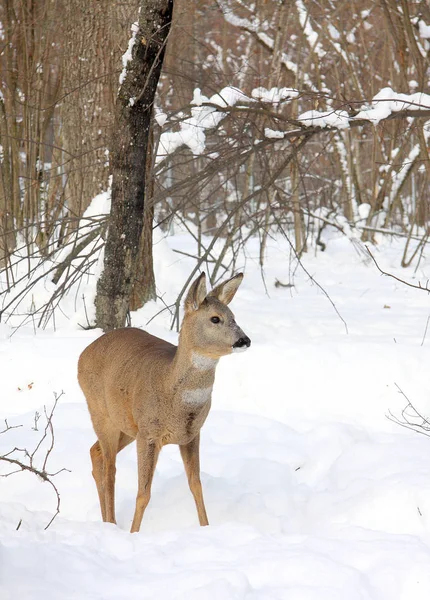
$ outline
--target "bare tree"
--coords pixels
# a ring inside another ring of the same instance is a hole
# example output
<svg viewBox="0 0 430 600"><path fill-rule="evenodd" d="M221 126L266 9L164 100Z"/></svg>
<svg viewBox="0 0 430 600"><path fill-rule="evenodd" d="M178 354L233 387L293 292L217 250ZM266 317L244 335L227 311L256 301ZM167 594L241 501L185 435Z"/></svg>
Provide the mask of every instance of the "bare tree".
<svg viewBox="0 0 430 600"><path fill-rule="evenodd" d="M112 182L112 206L105 251L104 270L98 283L96 303L96 323L106 331L124 325L129 305L142 231L147 181L147 159L154 99L160 74L172 19L173 0L141 0L139 18L135 25L129 47L115 109L114 135L111 148Z"/></svg>

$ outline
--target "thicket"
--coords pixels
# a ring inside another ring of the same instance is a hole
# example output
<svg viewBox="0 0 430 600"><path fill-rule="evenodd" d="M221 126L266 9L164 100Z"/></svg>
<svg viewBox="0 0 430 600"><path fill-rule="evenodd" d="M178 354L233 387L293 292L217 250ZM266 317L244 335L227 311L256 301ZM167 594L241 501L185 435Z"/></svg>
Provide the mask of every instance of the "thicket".
<svg viewBox="0 0 430 600"><path fill-rule="evenodd" d="M196 238L198 258L209 265L212 284L235 267L236 256L250 235L260 237L260 262L263 266L267 236L278 230L287 236L297 257L311 248L325 249L324 228L333 227L355 240L376 241L376 234L404 237L403 267L419 261L429 239L429 173L430 104L425 97L410 96L417 92L429 93L430 11L427 1L402 0L277 0L246 2L239 0L177 0L153 114L151 151L146 165L147 176L140 258L129 308L137 308L145 299L152 259L150 229L156 225L168 231L174 214ZM95 252L104 246L108 216L82 218L93 197L109 188L109 153L116 138L114 116L122 64L140 2L36 0L5 0L0 7L0 229L1 309L5 319L40 277L50 276L58 286L48 304L36 307L39 324L45 324L62 295L83 275L93 270ZM390 102L394 91L412 99L377 121L354 118L375 105L374 97ZM349 124L341 128L298 118L310 110L346 117ZM223 249L216 256L213 251L214 240L222 240ZM243 93L231 102L232 89Z"/></svg>

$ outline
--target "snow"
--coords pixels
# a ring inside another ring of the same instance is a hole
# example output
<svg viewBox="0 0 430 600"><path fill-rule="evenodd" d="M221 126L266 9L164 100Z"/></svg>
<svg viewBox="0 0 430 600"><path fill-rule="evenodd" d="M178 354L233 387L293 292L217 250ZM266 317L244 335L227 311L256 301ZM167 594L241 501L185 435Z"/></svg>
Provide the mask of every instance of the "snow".
<svg viewBox="0 0 430 600"><path fill-rule="evenodd" d="M358 210L359 216L363 219L367 219L371 211L371 205L367 203L362 203L358 206Z"/></svg>
<svg viewBox="0 0 430 600"><path fill-rule="evenodd" d="M227 86L210 98L205 97L197 87L194 91L191 112L191 116L179 123L179 131L173 132L169 131L161 133L156 161L156 165L180 147L186 145L194 155L199 155L203 153L206 147L206 131L215 128L225 117L227 114L220 109L234 106L240 102L248 102L251 100L238 89L230 86Z"/></svg>
<svg viewBox="0 0 430 600"><path fill-rule="evenodd" d="M201 89L199 88L195 88L193 92L193 98L191 102L191 105L200 106L202 105L204 101L207 101L207 99L203 94L202 96Z"/></svg>
<svg viewBox="0 0 430 600"><path fill-rule="evenodd" d="M330 23L329 23L327 27L328 27L328 31L330 35L331 38L336 41L340 39L340 35L337 29Z"/></svg>
<svg viewBox="0 0 430 600"><path fill-rule="evenodd" d="M155 117L154 117L157 123L160 127L163 127L167 119L167 114L161 111L160 111L155 114Z"/></svg>
<svg viewBox="0 0 430 600"><path fill-rule="evenodd" d="M325 127L335 127L341 129L349 127L349 116L346 111L338 110L334 110L322 112L322 111L311 110L301 114L297 119L308 126Z"/></svg>
<svg viewBox="0 0 430 600"><path fill-rule="evenodd" d="M430 25L425 24L423 20L419 20L418 24L420 37L426 40L430 40Z"/></svg>
<svg viewBox="0 0 430 600"><path fill-rule="evenodd" d="M235 106L239 102L249 101L249 99L243 92L236 88L231 86L226 86L228 87L223 88L221 92L215 94L211 97L209 102L218 106L222 108L227 107Z"/></svg>
<svg viewBox="0 0 430 600"><path fill-rule="evenodd" d="M129 40L127 49L125 53L123 54L122 59L123 68L119 78L119 83L121 86L125 79L127 70L128 63L132 60L132 52L135 42L136 36L139 30L139 26L137 22L132 24L131 29L132 34ZM134 102L133 100L133 104L130 103L131 106L133 106Z"/></svg>
<svg viewBox="0 0 430 600"><path fill-rule="evenodd" d="M296 98L299 94L299 91L293 88L288 88L284 87L280 88L276 87L273 87L269 90L263 87L258 87L253 89L251 93L251 97L262 102L269 103L277 104L284 100Z"/></svg>
<svg viewBox="0 0 430 600"><path fill-rule="evenodd" d="M184 600L427 600L430 594L430 439L398 426L386 418L388 410L399 416L406 402L396 383L424 415L430 415L429 379L430 339L425 327L429 313L428 295L381 276L362 248L327 228L324 233L325 253L303 255L304 267L325 288L348 325L349 335L327 299L301 268L289 274L289 246L280 236L269 237L265 275L267 294L261 281L257 240L251 240L237 265L246 275L231 305L238 324L253 341L249 351L219 360L211 412L202 430L201 453L202 479L210 526L200 529L177 447L164 447L154 479L152 496L139 534L129 534L136 492L136 460L134 443L119 454L117 468L117 526L101 522L88 451L95 438L85 402L76 380L76 362L81 351L102 332L82 329L77 324L84 313L75 314L75 298L65 299L56 329L34 330L32 324L16 329L0 323L0 353L2 360L1 416L11 425L24 425L0 435L0 455L15 446L34 448L41 433L33 430L34 413L52 405L54 392L64 391L54 416L55 443L49 470L69 468L53 478L61 495L61 512L47 531L43 530L56 508L51 489L29 472L0 479L0 575L2 600L70 600L170 598ZM176 235L164 238L157 228L154 252L158 291L166 304L174 300L195 262L172 251L195 252L194 240L178 226ZM383 269L415 283L427 280L430 264L425 258L417 271L399 268L403 244L383 242L371 250ZM168 329L170 318L166 311L147 323L164 305L151 303L132 315L133 324L174 342L178 335ZM96 286L91 276L84 285L89 303ZM100 197L85 217L107 205L107 197ZM277 289L273 284L276 278L295 287ZM33 288L36 305L45 286Z"/></svg>
<svg viewBox="0 0 430 600"><path fill-rule="evenodd" d="M393 113L409 109L415 111L424 110L428 111L430 108L430 95L420 92L409 94L396 93L389 87L385 87L378 92L374 97L370 105L363 107L357 115L350 117L347 112L342 110L322 111L311 110L300 115L298 119L308 126L331 127L342 129L349 127L350 123L355 120L367 120L375 124L388 117Z"/></svg>
<svg viewBox="0 0 430 600"><path fill-rule="evenodd" d="M266 127L264 130L264 134L266 138L273 139L283 139L285 134L284 132L276 130L271 129Z"/></svg>
<svg viewBox="0 0 430 600"><path fill-rule="evenodd" d="M228 0L216 0L219 7L223 15L227 22L234 26L246 29L250 31L257 32L260 27L264 29L265 26L263 22L262 24L256 15L252 14L251 19L242 18L234 14L229 4Z"/></svg>
<svg viewBox="0 0 430 600"><path fill-rule="evenodd" d="M389 116L393 113L408 109L415 110L430 110L430 95L420 92L409 94L396 93L389 87L381 89L373 98L371 106L364 108L353 118L357 120L364 119L371 121L375 124Z"/></svg>
<svg viewBox="0 0 430 600"><path fill-rule="evenodd" d="M166 131L161 134L156 161L156 165L185 144L194 155L202 155L206 148L206 131L216 128L228 114L222 110L241 104L246 105L256 100L267 103L278 104L283 101L292 99L298 96L299 91L291 88L280 88L274 87L269 90L262 87L255 88L249 97L235 87L227 86L210 98L205 97L199 88L194 89L191 105L191 116L179 122L179 131ZM336 128L340 130L348 128L353 120L366 120L376 124L387 118L393 113L409 109L418 110L430 110L430 96L422 92L416 92L408 95L396 93L390 87L385 87L376 95L368 106L363 106L357 115L351 116L345 110L332 110L324 111L310 110L299 115L298 119L306 126ZM282 132L266 128L265 137L283 137ZM166 114L158 113L154 118L162 128L166 121ZM130 105L134 104L134 99L130 99Z"/></svg>
<svg viewBox="0 0 430 600"><path fill-rule="evenodd" d="M80 227L87 223L90 219L95 219L97 220L110 213L111 203L111 195L110 191L111 181L111 176L110 178L109 185L109 189L99 194L93 198L90 204L84 213L80 223Z"/></svg>

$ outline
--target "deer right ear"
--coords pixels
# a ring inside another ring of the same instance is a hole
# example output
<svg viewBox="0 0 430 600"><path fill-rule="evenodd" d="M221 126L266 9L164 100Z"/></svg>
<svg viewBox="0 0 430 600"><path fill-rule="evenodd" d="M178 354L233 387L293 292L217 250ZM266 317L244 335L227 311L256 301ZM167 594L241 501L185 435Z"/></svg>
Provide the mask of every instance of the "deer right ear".
<svg viewBox="0 0 430 600"><path fill-rule="evenodd" d="M213 296L217 298L221 302L225 304L229 304L232 300L236 293L238 288L243 280L243 273L239 273L228 280L220 284L213 289L209 294L209 296Z"/></svg>
<svg viewBox="0 0 430 600"><path fill-rule="evenodd" d="M190 288L184 303L185 312L192 312L198 309L206 297L207 293L206 286L206 277L203 271L198 278L194 281Z"/></svg>

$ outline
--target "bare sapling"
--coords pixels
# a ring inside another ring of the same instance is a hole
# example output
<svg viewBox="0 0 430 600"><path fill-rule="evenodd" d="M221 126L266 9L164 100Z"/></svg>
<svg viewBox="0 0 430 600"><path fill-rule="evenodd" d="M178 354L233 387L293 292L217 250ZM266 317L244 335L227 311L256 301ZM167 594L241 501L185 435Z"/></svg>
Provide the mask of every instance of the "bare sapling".
<svg viewBox="0 0 430 600"><path fill-rule="evenodd" d="M90 450L94 477L98 492L103 521L115 523L115 493L116 454L136 439L138 462L138 490L131 532L139 531L143 515L150 499L152 481L159 453L163 446L169 444L179 445L190 489L195 500L200 526L208 525L201 484L199 454L200 430L209 412L216 368L220 357L247 349L251 342L236 322L233 314L227 305L231 302L243 278L243 274L239 274L215 287L209 294L206 289L205 274L201 273L191 286L184 304L185 312L181 327L178 346L136 328L121 328L104 334L85 349L79 358L78 379L86 398L97 440Z"/></svg>
<svg viewBox="0 0 430 600"><path fill-rule="evenodd" d="M16 446L0 456L0 465L4 465L13 470L0 471L0 477L7 477L20 472L29 472L37 475L40 480L49 484L55 493L56 499L56 511L45 527L47 530L60 512L60 495L57 487L53 481L53 477L69 469L62 468L54 472L48 472L48 463L54 448L55 439L53 421L54 412L60 399L65 392L58 394L54 393L55 400L49 413L44 405L45 426L40 438L32 451L25 447L24 448ZM5 429L0 430L0 434L6 434L12 430L22 427L22 425L10 425L5 418ZM34 417L34 426L31 428L38 433L39 422L42 417L40 413L36 411ZM17 525L18 530L22 523L22 518Z"/></svg>

